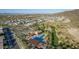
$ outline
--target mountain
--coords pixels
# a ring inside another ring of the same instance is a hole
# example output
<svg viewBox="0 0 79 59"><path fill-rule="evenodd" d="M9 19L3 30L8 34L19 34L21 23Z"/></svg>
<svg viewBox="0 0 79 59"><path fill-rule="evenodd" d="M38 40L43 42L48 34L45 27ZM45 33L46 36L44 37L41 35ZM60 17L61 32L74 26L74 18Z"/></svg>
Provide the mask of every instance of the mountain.
<svg viewBox="0 0 79 59"><path fill-rule="evenodd" d="M70 19L71 20L71 24L76 27L79 27L79 9L75 9L77 10L67 11L63 12L54 14L54 16L64 16Z"/></svg>

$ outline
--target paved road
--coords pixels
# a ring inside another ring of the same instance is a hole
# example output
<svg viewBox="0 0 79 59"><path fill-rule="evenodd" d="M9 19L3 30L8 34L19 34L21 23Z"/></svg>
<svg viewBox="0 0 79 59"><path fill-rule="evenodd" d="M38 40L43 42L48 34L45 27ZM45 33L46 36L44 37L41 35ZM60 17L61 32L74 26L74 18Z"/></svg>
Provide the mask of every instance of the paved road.
<svg viewBox="0 0 79 59"><path fill-rule="evenodd" d="M17 43L12 49L20 49L20 48Z"/></svg>
<svg viewBox="0 0 79 59"><path fill-rule="evenodd" d="M4 37L2 36L0 36L0 49L3 49L3 41ZM2 32L2 28L0 28L0 35Z"/></svg>
<svg viewBox="0 0 79 59"><path fill-rule="evenodd" d="M4 48L3 47L3 36L0 36L0 49Z"/></svg>
<svg viewBox="0 0 79 59"><path fill-rule="evenodd" d="M15 35L14 36L16 39L16 41L20 49L25 49L25 46L24 46L22 41Z"/></svg>

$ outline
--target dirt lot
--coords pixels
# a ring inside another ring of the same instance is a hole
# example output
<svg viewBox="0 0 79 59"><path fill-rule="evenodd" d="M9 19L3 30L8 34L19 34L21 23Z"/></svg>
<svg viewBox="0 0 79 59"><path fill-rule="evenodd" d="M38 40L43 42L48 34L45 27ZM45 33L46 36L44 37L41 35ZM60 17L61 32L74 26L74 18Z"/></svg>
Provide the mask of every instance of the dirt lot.
<svg viewBox="0 0 79 59"><path fill-rule="evenodd" d="M76 28L72 28L68 29L69 34L70 34L75 38L73 39L77 42L79 42L79 30Z"/></svg>

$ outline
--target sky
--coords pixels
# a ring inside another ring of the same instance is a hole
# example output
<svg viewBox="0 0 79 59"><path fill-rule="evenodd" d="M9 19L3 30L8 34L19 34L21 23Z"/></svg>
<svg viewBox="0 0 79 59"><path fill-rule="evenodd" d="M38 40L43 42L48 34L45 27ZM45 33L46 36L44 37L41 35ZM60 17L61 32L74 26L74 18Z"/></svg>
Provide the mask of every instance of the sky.
<svg viewBox="0 0 79 59"><path fill-rule="evenodd" d="M0 9L0 13L16 13L29 14L40 14L43 13L41 14L52 13L56 13L66 11L68 11L68 9Z"/></svg>

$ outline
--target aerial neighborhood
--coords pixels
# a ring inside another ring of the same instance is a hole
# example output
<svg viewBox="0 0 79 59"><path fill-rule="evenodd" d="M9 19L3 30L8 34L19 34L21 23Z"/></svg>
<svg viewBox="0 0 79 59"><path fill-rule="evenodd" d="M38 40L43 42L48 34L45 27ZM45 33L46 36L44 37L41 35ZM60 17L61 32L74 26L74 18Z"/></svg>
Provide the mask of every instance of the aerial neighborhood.
<svg viewBox="0 0 79 59"><path fill-rule="evenodd" d="M78 14L79 16L79 10L72 10L70 11L66 11L58 13L50 14L51 13L43 14L0 14L0 49L79 49L79 22L78 18L79 20Z"/></svg>

